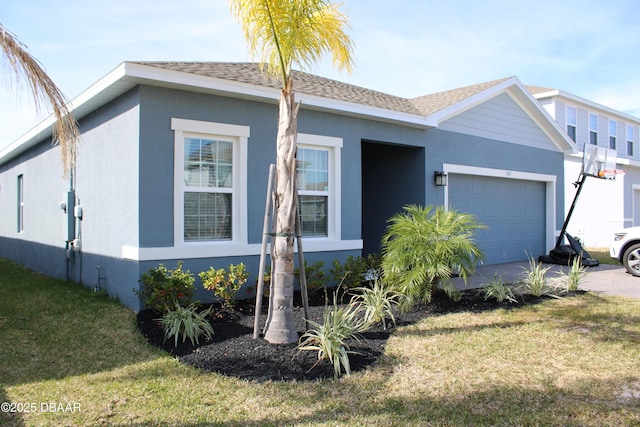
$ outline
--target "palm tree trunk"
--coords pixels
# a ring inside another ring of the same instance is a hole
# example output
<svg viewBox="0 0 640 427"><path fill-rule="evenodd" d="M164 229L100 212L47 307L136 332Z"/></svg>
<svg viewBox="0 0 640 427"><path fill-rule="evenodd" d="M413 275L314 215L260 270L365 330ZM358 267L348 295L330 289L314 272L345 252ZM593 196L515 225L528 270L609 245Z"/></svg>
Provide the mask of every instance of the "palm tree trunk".
<svg viewBox="0 0 640 427"><path fill-rule="evenodd" d="M297 196L296 179L296 152L297 116L299 105L295 104L295 99L291 79L281 93L279 108L279 117L277 139L277 149L275 190L276 224L273 253L274 269L272 273L272 294L270 311L272 315L265 332L265 339L272 344L294 343L298 341L298 337L293 318L293 301L295 220L297 213L295 200Z"/></svg>

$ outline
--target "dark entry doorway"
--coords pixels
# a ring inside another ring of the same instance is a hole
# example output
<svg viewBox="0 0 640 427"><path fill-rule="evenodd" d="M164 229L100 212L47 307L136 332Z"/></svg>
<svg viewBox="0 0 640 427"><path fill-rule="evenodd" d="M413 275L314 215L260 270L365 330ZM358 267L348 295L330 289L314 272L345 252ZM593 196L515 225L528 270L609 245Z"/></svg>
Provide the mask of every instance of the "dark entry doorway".
<svg viewBox="0 0 640 427"><path fill-rule="evenodd" d="M380 241L385 232L388 218L401 211L403 206L409 204L425 204L425 148L396 145L370 141L362 141L362 223L363 255L380 252Z"/></svg>

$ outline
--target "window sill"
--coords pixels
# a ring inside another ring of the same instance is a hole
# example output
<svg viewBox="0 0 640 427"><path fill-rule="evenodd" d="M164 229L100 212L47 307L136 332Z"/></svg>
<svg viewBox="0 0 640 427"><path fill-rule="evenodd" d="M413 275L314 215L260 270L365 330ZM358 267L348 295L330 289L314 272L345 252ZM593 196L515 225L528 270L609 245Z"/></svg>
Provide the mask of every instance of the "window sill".
<svg viewBox="0 0 640 427"><path fill-rule="evenodd" d="M201 258L244 256L256 256L260 255L261 244L241 244L230 242L218 242L209 244L198 243L174 247L165 247L143 248L128 246L122 246L122 255L123 259L135 261L157 261L178 259L182 260ZM328 239L310 238L302 240L303 249L304 253L315 252L338 251L347 250L361 250L363 245L362 240L336 240Z"/></svg>

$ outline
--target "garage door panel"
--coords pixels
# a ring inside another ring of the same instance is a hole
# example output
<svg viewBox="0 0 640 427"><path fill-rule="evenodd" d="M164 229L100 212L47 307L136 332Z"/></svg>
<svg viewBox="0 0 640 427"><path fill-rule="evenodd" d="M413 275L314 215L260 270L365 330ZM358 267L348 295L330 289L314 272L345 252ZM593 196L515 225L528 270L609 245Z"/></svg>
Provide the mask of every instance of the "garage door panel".
<svg viewBox="0 0 640 427"><path fill-rule="evenodd" d="M536 257L544 253L545 243L545 191L545 184L540 182L455 174L449 174L449 205L458 211L473 214L478 222L486 226L487 230L479 230L474 238L485 254L485 264L494 264L526 260L528 256Z"/></svg>

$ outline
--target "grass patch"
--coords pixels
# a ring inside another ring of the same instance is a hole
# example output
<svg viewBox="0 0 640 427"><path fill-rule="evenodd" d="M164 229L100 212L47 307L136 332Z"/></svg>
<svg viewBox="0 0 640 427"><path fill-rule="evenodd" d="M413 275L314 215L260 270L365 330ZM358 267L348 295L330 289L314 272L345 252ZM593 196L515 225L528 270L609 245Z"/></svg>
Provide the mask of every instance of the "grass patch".
<svg viewBox="0 0 640 427"><path fill-rule="evenodd" d="M192 369L148 346L136 331L133 313L119 304L79 286L42 277L4 260L0 260L0 368L0 401L16 403L34 402L79 403L80 412L0 413L0 426L72 425L77 426L110 425L318 425L327 426L350 425L568 425L572 426L635 425L640 424L640 300L608 297L588 293L583 296L549 300L539 304L482 313L463 312L430 317L414 325L397 329L388 343L386 353L374 368L334 381L275 383L252 383Z"/></svg>
<svg viewBox="0 0 640 427"><path fill-rule="evenodd" d="M598 260L602 264L617 265L621 265L621 263L614 259L610 257L609 248L586 248L587 252L591 255L591 258Z"/></svg>

